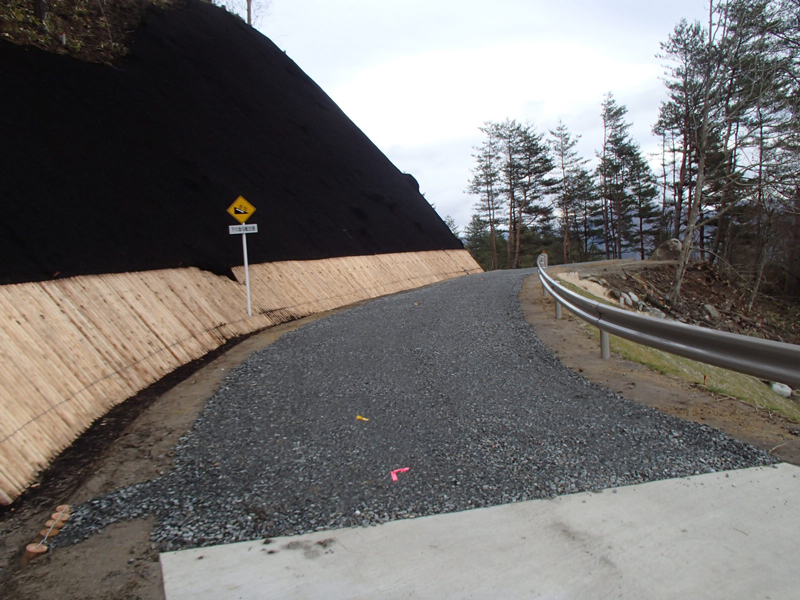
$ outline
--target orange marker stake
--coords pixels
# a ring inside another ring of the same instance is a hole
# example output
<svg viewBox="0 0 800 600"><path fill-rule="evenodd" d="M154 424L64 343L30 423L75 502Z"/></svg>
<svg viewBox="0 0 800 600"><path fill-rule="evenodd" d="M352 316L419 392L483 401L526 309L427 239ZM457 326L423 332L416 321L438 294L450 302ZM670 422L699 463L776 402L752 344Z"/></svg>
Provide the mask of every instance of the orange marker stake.
<svg viewBox="0 0 800 600"><path fill-rule="evenodd" d="M50 538L54 537L60 533L60 529L54 527L51 528L46 528L40 531L39 533L42 538Z"/></svg>
<svg viewBox="0 0 800 600"><path fill-rule="evenodd" d="M364 417L360 415L357 415L356 420L361 421L365 421L365 422L369 421L369 419Z"/></svg>
<svg viewBox="0 0 800 600"><path fill-rule="evenodd" d="M44 544L31 543L27 545L21 562L23 567L27 565L30 561L40 556L48 551L48 547Z"/></svg>

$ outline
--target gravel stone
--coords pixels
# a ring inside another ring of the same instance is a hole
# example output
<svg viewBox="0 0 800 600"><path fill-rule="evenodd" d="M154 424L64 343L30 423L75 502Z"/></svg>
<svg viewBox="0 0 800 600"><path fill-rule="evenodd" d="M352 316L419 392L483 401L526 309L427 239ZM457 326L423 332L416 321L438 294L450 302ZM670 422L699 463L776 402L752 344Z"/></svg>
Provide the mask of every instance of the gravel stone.
<svg viewBox="0 0 800 600"><path fill-rule="evenodd" d="M163 551L378 523L684 476L775 463L771 456L708 427L674 418L622 398L570 371L540 342L522 315L517 296L523 279L532 270L482 273L379 299L298 328L236 367L206 405L191 431L178 444L174 469L151 481L109 493L77 506L54 547L77 543L114 522L155 514L158 520L151 539ZM392 481L391 470L409 468Z"/></svg>

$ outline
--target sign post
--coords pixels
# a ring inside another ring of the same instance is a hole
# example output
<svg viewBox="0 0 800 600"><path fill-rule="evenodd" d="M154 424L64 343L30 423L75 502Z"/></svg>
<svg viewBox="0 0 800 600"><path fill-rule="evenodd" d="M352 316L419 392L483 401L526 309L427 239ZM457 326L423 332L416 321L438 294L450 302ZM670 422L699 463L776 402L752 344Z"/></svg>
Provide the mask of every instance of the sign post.
<svg viewBox="0 0 800 600"><path fill-rule="evenodd" d="M246 238L248 233L258 233L257 224L244 225L256 209L240 195L226 211L242 224L229 226L229 234L233 235L238 234L242 235L243 259L245 271L245 275L248 315L252 317L251 299L249 277L249 270L247 246Z"/></svg>

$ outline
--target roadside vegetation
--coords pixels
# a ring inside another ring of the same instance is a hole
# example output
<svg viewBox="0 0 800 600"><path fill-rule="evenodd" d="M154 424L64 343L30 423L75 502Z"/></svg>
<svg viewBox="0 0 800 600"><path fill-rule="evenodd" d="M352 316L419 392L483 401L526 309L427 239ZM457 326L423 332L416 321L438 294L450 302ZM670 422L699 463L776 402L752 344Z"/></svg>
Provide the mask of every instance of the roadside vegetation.
<svg viewBox="0 0 800 600"><path fill-rule="evenodd" d="M628 360L644 365L657 372L680 379L690 384L719 395L739 400L759 409L778 414L794 422L800 422L800 405L792 399L788 399L776 393L765 383L754 377L713 366L638 344L610 334L610 349ZM599 297L569 282L559 280L563 286L580 295L589 299L613 306L619 306L607 299ZM588 336L594 339L599 349L600 335L598 330L579 319L579 323ZM646 278L646 274L640 271L639 276Z"/></svg>
<svg viewBox="0 0 800 600"><path fill-rule="evenodd" d="M7 41L93 62L109 63L126 54L131 36L141 21L146 10L151 6L164 8L180 4L181 0L115 0L111 2L100 0L6 0L0 4L0 36Z"/></svg>
<svg viewBox="0 0 800 600"><path fill-rule="evenodd" d="M537 130L536 124L508 119L480 127L485 140L474 149L474 166L467 190L477 199L472 220L462 234L468 249L485 270L531 266L539 252L546 250L553 264L649 256L664 240L681 240L667 300L676 310L685 303L682 287L689 265L703 263L747 290L737 309L747 316L762 292L796 305L800 299L800 20L800 0L708 0L706 22L679 21L661 47L667 97L651 130L662 140L658 156L646 156L631 134L627 108L608 93L598 108L605 138L592 157L580 156L575 147L580 136L562 122Z"/></svg>

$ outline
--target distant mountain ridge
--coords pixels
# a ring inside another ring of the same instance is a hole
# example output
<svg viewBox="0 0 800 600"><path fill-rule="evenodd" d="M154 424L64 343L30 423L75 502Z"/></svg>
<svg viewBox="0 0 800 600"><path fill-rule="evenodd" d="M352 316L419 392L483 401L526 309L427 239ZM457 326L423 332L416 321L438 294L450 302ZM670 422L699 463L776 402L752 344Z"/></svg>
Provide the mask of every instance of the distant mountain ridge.
<svg viewBox="0 0 800 600"><path fill-rule="evenodd" d="M400 172L313 81L272 42L228 12L199 0L189 0L179 10L150 9L135 35L129 54L113 66L94 64L0 41L0 169L0 285L69 276L194 266L227 276L242 260L240 238L229 235L227 225L237 224L225 210L241 194L258 209L249 223L258 223L259 233L247 237L251 262L318 259L340 256L463 248L421 194L413 178Z"/></svg>

